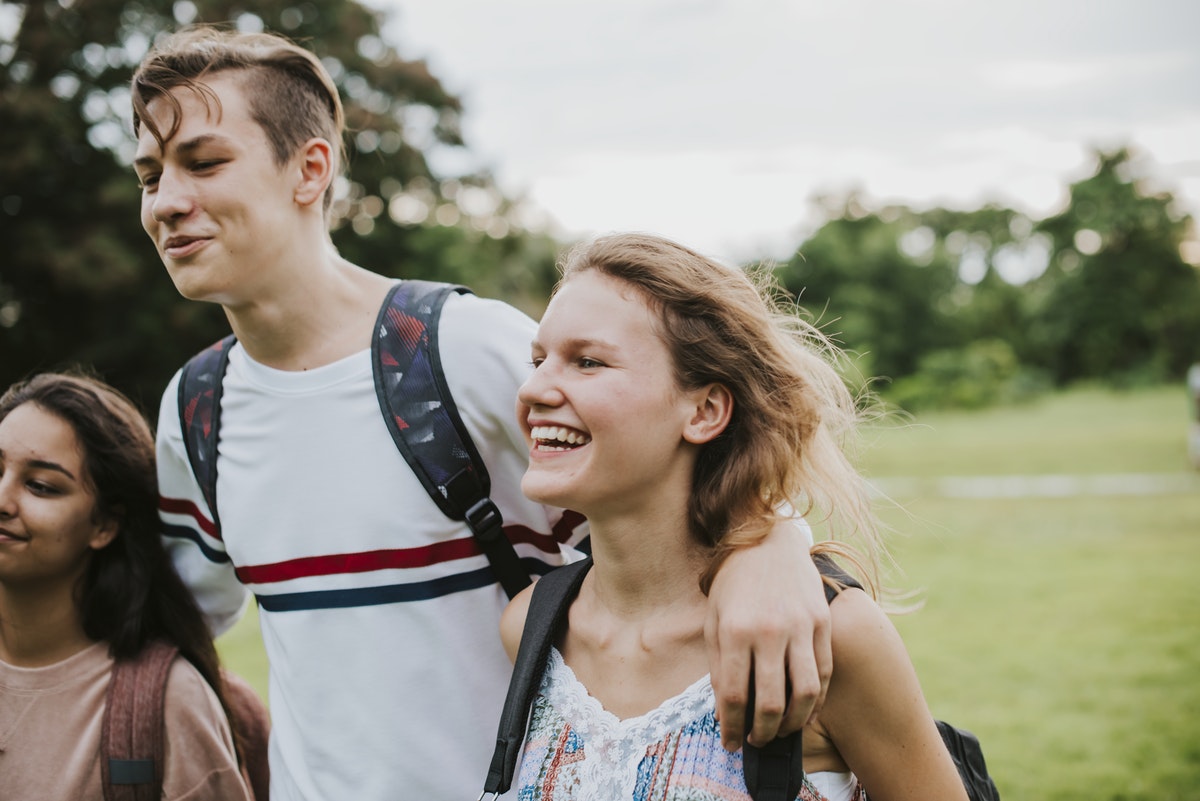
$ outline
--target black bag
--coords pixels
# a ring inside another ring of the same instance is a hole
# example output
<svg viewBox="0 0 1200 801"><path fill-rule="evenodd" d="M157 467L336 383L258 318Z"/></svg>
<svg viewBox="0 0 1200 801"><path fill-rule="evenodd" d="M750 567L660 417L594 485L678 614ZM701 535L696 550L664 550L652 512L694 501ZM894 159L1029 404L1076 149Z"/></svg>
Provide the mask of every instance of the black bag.
<svg viewBox="0 0 1200 801"><path fill-rule="evenodd" d="M568 609L592 563L590 558L552 570L534 585L520 645L498 729L496 745L480 799L490 795L494 798L508 791L512 784L534 697L541 684L550 649L566 622ZM800 732L787 737L779 738L760 748L744 743L743 760L746 785L754 801L793 801L799 793L803 777ZM957 767L971 801L999 801L999 793L989 775L979 742L971 733L937 720L937 727ZM830 575L849 586L860 586L828 558L818 555L813 559L823 574ZM826 584L826 598L831 602L838 592ZM753 699L751 694L747 716L752 715Z"/></svg>

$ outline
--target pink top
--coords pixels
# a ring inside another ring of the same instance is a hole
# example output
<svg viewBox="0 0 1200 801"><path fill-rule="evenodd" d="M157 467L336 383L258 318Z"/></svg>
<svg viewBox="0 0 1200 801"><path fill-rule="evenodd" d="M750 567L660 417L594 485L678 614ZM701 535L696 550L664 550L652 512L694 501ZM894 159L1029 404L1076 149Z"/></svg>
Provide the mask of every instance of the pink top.
<svg viewBox="0 0 1200 801"><path fill-rule="evenodd" d="M99 748L105 697L113 663L106 643L98 643L54 665L35 668L14 667L0 660L0 788L4 801L43 801L47 799L102 800ZM168 801L248 801L249 795L238 769L229 726L215 694L191 664L179 657L172 666L168 677L164 716L167 735L164 747L164 798Z"/></svg>

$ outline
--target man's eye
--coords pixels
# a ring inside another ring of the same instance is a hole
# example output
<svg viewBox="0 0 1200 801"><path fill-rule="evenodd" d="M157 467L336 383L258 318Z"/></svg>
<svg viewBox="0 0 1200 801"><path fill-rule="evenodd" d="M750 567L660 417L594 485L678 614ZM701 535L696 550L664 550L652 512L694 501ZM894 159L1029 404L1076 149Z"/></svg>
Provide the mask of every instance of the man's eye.
<svg viewBox="0 0 1200 801"><path fill-rule="evenodd" d="M142 176L138 178L138 186L144 190L151 189L157 185L159 176L155 173L150 175Z"/></svg>
<svg viewBox="0 0 1200 801"><path fill-rule="evenodd" d="M603 363L597 360L587 357L581 357L579 360L579 367L586 369L592 369L602 367Z"/></svg>

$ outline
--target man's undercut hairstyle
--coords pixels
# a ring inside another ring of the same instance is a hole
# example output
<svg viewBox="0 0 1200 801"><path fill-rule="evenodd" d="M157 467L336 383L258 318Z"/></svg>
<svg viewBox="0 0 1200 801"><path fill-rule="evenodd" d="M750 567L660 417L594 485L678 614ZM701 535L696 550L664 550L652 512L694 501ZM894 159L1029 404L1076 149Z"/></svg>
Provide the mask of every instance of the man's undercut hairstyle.
<svg viewBox="0 0 1200 801"><path fill-rule="evenodd" d="M194 92L210 110L220 111L219 100L203 82L223 72L234 73L247 100L252 118L262 127L271 145L277 167L286 164L305 142L315 137L326 139L335 149L335 175L345 162L343 133L345 126L344 110L336 87L327 70L313 53L278 35L267 33L242 33L204 25L181 30L156 44L135 72L132 79L133 131L139 137L143 126L163 148L177 133L182 121L182 106L172 91L182 86ZM164 128L148 111L149 103L160 98L169 110ZM326 190L323 202L326 213L332 202L332 188Z"/></svg>

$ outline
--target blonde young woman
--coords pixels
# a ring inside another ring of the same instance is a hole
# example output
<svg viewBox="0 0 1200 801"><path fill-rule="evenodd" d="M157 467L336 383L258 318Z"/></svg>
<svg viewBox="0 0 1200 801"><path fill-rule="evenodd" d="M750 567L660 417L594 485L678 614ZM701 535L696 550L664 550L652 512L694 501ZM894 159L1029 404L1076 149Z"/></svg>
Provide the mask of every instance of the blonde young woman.
<svg viewBox="0 0 1200 801"><path fill-rule="evenodd" d="M647 235L618 235L596 240L573 251L532 344L533 373L519 392L519 415L531 441L530 464L521 488L532 499L586 513L591 525L594 564L569 611L567 632L552 655L533 711L517 782L521 801L581 799L691 801L747 798L740 753L722 748L704 642L705 591L723 557L764 537L791 503L808 515L829 515L834 529L858 544L820 543L813 550L841 554L872 587L880 547L864 484L839 447L856 423L855 404L830 362L834 349L794 316L781 316L745 273L718 264L682 246ZM834 670L825 704L803 731L804 801L932 799L966 801L965 791L933 721L903 643L870 593L846 587L832 603ZM510 656L515 654L528 604L528 590L504 614L502 631Z"/></svg>

